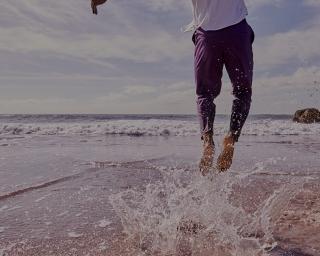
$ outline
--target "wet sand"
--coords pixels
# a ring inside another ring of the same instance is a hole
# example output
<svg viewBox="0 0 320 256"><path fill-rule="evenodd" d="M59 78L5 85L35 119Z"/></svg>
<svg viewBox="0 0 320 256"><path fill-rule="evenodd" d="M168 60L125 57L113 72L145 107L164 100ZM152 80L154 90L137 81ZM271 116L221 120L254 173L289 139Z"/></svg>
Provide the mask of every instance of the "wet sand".
<svg viewBox="0 0 320 256"><path fill-rule="evenodd" d="M196 169L201 147L200 142L196 136L181 137L77 136L61 136L26 138L13 137L9 146L0 147L1 160L0 175L0 255L124 255L204 255L218 256L239 255L320 255L320 162L319 157L320 139L310 137L284 136L256 137L244 136L238 145L232 170L224 174L217 174L213 171L208 177L202 177ZM222 137L216 137L218 143Z"/></svg>

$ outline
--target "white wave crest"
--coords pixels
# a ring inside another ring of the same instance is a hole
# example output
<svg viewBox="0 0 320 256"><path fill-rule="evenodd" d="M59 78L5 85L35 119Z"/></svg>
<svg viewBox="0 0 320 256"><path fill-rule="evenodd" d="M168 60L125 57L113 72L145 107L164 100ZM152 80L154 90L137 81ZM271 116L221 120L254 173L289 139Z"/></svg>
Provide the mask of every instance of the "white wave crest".
<svg viewBox="0 0 320 256"><path fill-rule="evenodd" d="M118 135L143 136L186 136L199 135L199 124L195 121L169 120L163 120L152 119L148 120L113 120L101 122L96 122L60 123L4 123L0 124L0 135L105 135L109 134ZM320 124L300 124L287 120L272 120L265 119L263 120L255 120L247 121L243 129L242 134L259 136L270 135L320 135ZM221 135L227 133L229 122L215 122L215 135Z"/></svg>

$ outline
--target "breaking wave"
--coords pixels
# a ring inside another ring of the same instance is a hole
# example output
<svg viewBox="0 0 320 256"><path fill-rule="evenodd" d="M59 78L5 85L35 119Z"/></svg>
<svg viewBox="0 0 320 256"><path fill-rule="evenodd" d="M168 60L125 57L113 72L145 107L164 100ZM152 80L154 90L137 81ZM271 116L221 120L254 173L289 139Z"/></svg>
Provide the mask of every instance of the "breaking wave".
<svg viewBox="0 0 320 256"><path fill-rule="evenodd" d="M112 120L88 122L75 122L21 123L0 123L0 135L110 135L149 136L186 136L199 135L199 123L195 120L171 120L150 119L146 120ZM261 120L249 120L243 129L243 135L250 135L258 136L271 135L320 135L320 125L315 123L313 124L301 124L295 123L289 120L280 120L265 119ZM223 134L227 131L229 122L218 121L215 125L215 134L219 135Z"/></svg>

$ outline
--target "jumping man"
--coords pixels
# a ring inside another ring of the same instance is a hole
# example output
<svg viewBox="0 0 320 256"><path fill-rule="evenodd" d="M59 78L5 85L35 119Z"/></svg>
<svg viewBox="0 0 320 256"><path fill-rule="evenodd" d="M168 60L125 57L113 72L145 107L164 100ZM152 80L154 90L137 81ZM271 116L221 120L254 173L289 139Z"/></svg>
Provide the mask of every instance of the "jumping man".
<svg viewBox="0 0 320 256"><path fill-rule="evenodd" d="M232 84L234 97L229 130L228 134L224 137L222 151L219 156L217 162L217 166L220 171L225 171L229 169L232 163L234 152L234 147L239 138L243 126L248 116L251 104L253 69L253 59L252 44L254 40L254 33L251 27L245 19L248 13L244 0L192 0L193 10L193 22L188 26L187 31L194 31L192 39L195 45L195 59L194 64L198 113L200 121L201 137L203 141L203 154L200 163L200 170L203 175L207 174L212 166L215 147L213 140L213 128L216 111L215 98L220 94L222 82L223 65L225 66ZM92 0L91 5L94 14L97 14L97 6L106 2L106 0Z"/></svg>

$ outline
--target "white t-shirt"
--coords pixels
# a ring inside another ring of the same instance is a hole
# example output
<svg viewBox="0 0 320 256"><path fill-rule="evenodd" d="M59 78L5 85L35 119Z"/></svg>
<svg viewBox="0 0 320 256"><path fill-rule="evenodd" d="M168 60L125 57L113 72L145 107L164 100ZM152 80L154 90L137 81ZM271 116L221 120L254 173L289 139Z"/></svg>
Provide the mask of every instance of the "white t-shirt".
<svg viewBox="0 0 320 256"><path fill-rule="evenodd" d="M235 24L239 22L245 18L248 14L248 12L244 0L191 0L193 8L193 19L192 23L188 25L185 29L185 31L191 31L197 29L199 26L205 30L216 30L224 28Z"/></svg>

